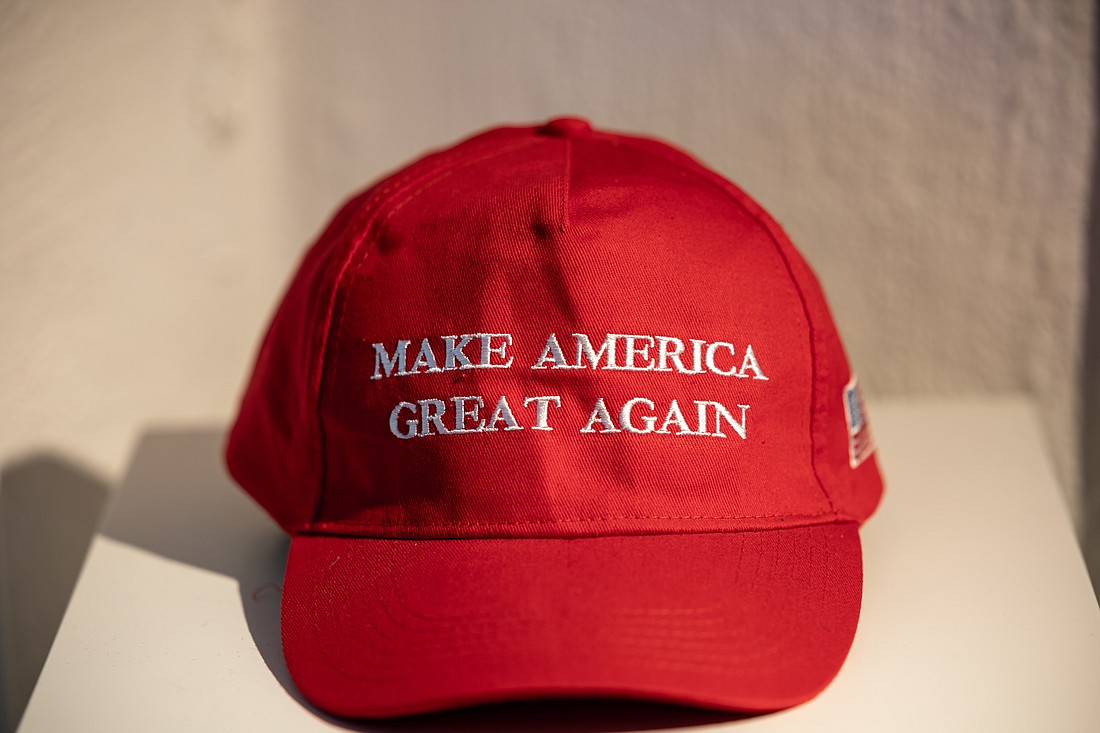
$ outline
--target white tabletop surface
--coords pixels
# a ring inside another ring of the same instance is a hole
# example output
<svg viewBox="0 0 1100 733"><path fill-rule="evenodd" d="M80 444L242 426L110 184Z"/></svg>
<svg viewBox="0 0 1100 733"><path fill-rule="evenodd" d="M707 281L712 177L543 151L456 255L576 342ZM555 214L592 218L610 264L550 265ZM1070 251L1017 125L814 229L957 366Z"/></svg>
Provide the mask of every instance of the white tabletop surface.
<svg viewBox="0 0 1100 733"><path fill-rule="evenodd" d="M849 659L833 684L815 700L785 712L739 720L703 711L628 703L570 702L513 703L388 722L343 723L323 716L305 704L291 683L280 650L278 622L281 574L288 542L260 510L225 477L220 460L221 435L217 430L161 429L146 433L102 532L97 536L62 626L20 727L22 732L73 731L327 730L349 728L370 730L615 731L674 728L749 731L1100 731L1100 614L1029 403L1015 399L953 403L882 403L869 406L888 488L883 503L864 528L865 596L860 626Z"/></svg>

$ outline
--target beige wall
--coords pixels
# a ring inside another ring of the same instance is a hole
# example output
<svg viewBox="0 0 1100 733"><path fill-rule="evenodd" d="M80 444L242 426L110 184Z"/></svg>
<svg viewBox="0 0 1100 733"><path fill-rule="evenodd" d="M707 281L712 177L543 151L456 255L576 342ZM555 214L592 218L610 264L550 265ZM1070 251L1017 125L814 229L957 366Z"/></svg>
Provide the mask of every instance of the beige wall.
<svg viewBox="0 0 1100 733"><path fill-rule="evenodd" d="M138 427L151 421L224 419L230 408L261 320L284 277L294 243L285 233L276 68L277 40L273 20L248 3L150 3L139 1L2 2L0 10L0 262L0 462L38 450L62 451L114 479L123 468Z"/></svg>
<svg viewBox="0 0 1100 733"><path fill-rule="evenodd" d="M231 409L257 334L301 241L287 226L278 87L278 35L273 8L249 3L168 3L121 0L106 2L0 0L0 491L0 560L0 663L6 695L0 696L0 731L10 727L20 713L54 635L105 491L124 471L138 433L149 423L224 421Z"/></svg>
<svg viewBox="0 0 1100 733"><path fill-rule="evenodd" d="M560 113L583 113L601 125L655 134L676 141L746 188L782 222L820 273L853 358L872 397L1032 392L1041 407L1049 451L1073 508L1080 515L1078 380L1094 115L1093 4L1079 1L901 0L742 2L266 2L231 0L178 3L0 0L0 466L59 456L113 484L124 470L134 438L148 424L228 419L261 328L302 247L344 195L422 151L497 122L537 120ZM15 523L27 536L9 547L65 529ZM19 619L21 599L10 599L9 627Z"/></svg>

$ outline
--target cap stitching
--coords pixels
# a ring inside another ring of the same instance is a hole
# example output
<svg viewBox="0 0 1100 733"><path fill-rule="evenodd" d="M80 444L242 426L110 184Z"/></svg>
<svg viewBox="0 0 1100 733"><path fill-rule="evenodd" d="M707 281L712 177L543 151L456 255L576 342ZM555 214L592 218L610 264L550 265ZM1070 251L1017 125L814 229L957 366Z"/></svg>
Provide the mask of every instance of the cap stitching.
<svg viewBox="0 0 1100 733"><path fill-rule="evenodd" d="M564 148L564 158L563 181L561 207L561 214L559 222L559 230L564 233L568 226L568 216L569 190L571 174L572 146L572 140L566 137Z"/></svg>
<svg viewBox="0 0 1100 733"><path fill-rule="evenodd" d="M810 433L811 467L819 487L833 514L838 514L836 507L819 474L816 463L816 444L814 430L813 410L816 402L818 368L815 344L813 320L802 288L792 269L790 262L779 243L772 225L742 199L743 192L739 195L736 186L713 172L708 170L688 155L683 156L692 163L704 170L702 171L684 165L683 161L677 160L663 151L653 150L637 144L636 140L627 136L620 136L626 148L663 160L700 179L717 189L733 200L738 207L765 229L777 253L782 261L802 306L810 335L811 381Z"/></svg>
<svg viewBox="0 0 1100 733"><path fill-rule="evenodd" d="M751 515L691 515L679 516L637 515L531 520L512 522L480 522L476 521L428 523L416 522L391 522L387 523L371 522L362 522L351 520L325 520L313 523L316 525L348 525L360 527L388 528L393 527L452 527L475 526L518 526L575 523L594 523L612 521L638 519L677 520L706 519L754 519L773 518L808 519L826 516L834 516L836 512L821 512L817 513L795 514L782 513Z"/></svg>

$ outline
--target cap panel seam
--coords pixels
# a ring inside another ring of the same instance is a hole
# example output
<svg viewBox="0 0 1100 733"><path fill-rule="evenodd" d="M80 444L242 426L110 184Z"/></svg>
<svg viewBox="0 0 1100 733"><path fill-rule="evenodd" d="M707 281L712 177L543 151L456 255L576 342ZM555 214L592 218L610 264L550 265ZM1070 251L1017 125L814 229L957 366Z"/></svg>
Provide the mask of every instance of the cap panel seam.
<svg viewBox="0 0 1100 733"><path fill-rule="evenodd" d="M561 214L559 224L559 230L564 233L567 229L569 224L569 216L568 218L571 173L572 157L573 148L571 139L566 137L564 148L563 175L563 186L561 206Z"/></svg>
<svg viewBox="0 0 1100 733"><path fill-rule="evenodd" d="M497 526L502 527L536 525L586 523L598 523L612 521L644 519L667 520L732 519L773 519L777 518L800 519L812 519L822 517L833 517L836 513L831 512L802 513L798 514L782 513L750 515L743 514L723 515L632 515L601 517L589 517L501 522L484 522L476 521L427 523L415 522L360 522L352 520L324 521L317 524L381 528L412 527L424 528L441 527Z"/></svg>
<svg viewBox="0 0 1100 733"><path fill-rule="evenodd" d="M342 332L346 307L338 315L334 335L332 331L332 320L337 296L345 279L347 292L353 290L356 279L365 260L364 246L378 222L384 223L415 197L454 172L458 167L475 163L538 143L538 139L532 139L525 136L515 143L501 147L497 141L488 142L473 149L464 149L434 160L422 170L408 170L387 182L376 192L367 194L368 199L359 215L349 227L351 243L336 272L321 330L323 338L318 348L318 377L314 380L316 384L315 406L320 446L320 486L308 526L315 522L322 506L327 484L327 449L324 422L321 416L321 403L324 393L326 365L331 369L338 363L339 339ZM423 184L416 190L382 216L384 207L396 197L419 184ZM330 362L328 352L330 343L334 344ZM526 128L517 128L517 132L524 132ZM485 148L490 148L492 152L484 153Z"/></svg>
<svg viewBox="0 0 1100 733"><path fill-rule="evenodd" d="M354 287L363 265L367 260L364 245L369 239L373 230L383 225L414 199L455 172L459 166L473 164L535 144L539 141L526 139L519 143L502 148L497 148L490 153L475 157L462 157L458 160L452 159L428 171L422 176L386 194L384 199L380 196L370 216L362 225L362 230L355 237L343 267L338 275L333 292L333 300L340 289L341 283L347 278L346 288L349 293ZM339 355L339 341L345 319L346 309L342 309L338 317L333 338L335 343L330 367L336 367ZM418 185L422 184L398 203L393 205L382 215L381 209L399 195Z"/></svg>
<svg viewBox="0 0 1100 733"><path fill-rule="evenodd" d="M816 445L813 413L817 396L817 359L813 321L805 295L786 255L780 245L772 224L763 217L742 199L748 197L734 185L716 173L710 171L689 156L683 156L699 169L685 165L683 160L678 160L662 151L655 150L639 145L630 136L620 136L615 143L631 150L657 158L673 165L716 188L734 201L739 208L765 229L776 252L782 261L793 286L799 298L808 326L811 368L810 415L810 447L811 467L820 489L830 508L832 514L839 516L835 505L819 474L816 459Z"/></svg>

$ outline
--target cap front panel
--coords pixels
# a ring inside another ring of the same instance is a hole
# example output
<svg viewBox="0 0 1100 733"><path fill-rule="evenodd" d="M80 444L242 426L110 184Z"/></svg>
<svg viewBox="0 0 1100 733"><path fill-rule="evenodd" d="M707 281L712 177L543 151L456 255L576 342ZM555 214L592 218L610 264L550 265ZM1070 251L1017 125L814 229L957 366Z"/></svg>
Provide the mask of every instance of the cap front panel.
<svg viewBox="0 0 1100 733"><path fill-rule="evenodd" d="M768 231L722 191L683 167L615 143L615 137L547 138L532 134L530 144L450 165L392 197L343 279L326 360L322 405L327 471L315 530L381 536L572 536L761 528L828 521L832 510L813 472L810 422L812 357L804 306Z"/></svg>

